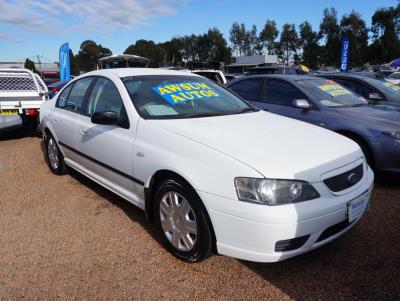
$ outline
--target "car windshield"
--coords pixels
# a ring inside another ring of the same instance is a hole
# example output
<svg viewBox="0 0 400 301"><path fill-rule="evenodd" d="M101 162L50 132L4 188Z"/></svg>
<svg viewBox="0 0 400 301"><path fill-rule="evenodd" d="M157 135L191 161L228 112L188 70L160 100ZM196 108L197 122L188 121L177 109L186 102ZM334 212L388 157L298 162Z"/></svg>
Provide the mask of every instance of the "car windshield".
<svg viewBox="0 0 400 301"><path fill-rule="evenodd" d="M250 112L258 110L251 106L231 92L224 88L203 77L191 76L151 75L153 76L134 76L121 78L127 90L136 109L141 116L146 119L166 119L189 118L217 116Z"/></svg>
<svg viewBox="0 0 400 301"><path fill-rule="evenodd" d="M323 105L329 107L337 107L358 106L366 104L366 100L340 85L334 81L330 80L322 79L303 79L297 81L299 85L303 87L306 90L313 96Z"/></svg>
<svg viewBox="0 0 400 301"><path fill-rule="evenodd" d="M400 86L390 82L377 80L370 78L364 78L365 81L376 88L380 90L389 94L395 95L399 95L400 97Z"/></svg>

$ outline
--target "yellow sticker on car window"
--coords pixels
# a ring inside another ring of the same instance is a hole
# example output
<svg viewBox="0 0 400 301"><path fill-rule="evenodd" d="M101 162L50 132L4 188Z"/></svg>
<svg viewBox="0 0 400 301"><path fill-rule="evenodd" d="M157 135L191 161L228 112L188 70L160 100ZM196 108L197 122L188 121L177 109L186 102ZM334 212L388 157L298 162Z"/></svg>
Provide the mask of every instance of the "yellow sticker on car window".
<svg viewBox="0 0 400 301"><path fill-rule="evenodd" d="M393 83L387 82L386 82L382 84L385 85L383 86L393 89L391 90L400 91L400 86L397 85Z"/></svg>
<svg viewBox="0 0 400 301"><path fill-rule="evenodd" d="M185 103L189 101L195 101L203 99L207 99L221 96L217 92L206 83L200 82L182 82L180 83L173 83L163 84L158 86L152 87L153 92L154 91L170 103L171 105L175 105Z"/></svg>
<svg viewBox="0 0 400 301"><path fill-rule="evenodd" d="M323 85L317 86L317 88L334 97L345 95L351 95L352 93L352 92L337 84L326 84L328 85Z"/></svg>

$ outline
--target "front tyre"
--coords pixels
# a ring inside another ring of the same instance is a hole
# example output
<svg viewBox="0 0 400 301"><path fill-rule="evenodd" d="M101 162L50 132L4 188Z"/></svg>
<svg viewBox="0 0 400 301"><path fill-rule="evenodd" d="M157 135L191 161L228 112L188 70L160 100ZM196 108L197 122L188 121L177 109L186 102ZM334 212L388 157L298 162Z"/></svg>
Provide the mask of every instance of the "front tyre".
<svg viewBox="0 0 400 301"><path fill-rule="evenodd" d="M175 179L169 179L163 181L158 187L155 196L155 214L157 227L161 234L165 246L173 255L182 260L189 262L198 262L210 255L212 246L212 237L209 222L205 210L197 193L187 184L182 181Z"/></svg>
<svg viewBox="0 0 400 301"><path fill-rule="evenodd" d="M67 173L67 169L64 160L63 156L54 138L51 134L47 133L44 138L45 146L45 154L47 163L50 169L54 174L59 175L63 175Z"/></svg>

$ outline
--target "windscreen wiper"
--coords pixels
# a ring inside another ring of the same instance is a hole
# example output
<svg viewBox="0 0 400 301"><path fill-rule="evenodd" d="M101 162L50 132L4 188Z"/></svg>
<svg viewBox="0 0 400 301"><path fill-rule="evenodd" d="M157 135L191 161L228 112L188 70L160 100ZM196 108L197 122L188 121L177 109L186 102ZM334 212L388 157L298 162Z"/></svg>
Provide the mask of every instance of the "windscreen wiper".
<svg viewBox="0 0 400 301"><path fill-rule="evenodd" d="M252 107L247 107L245 108L240 110L234 113L237 114L238 114L250 112L255 112L259 111L259 109Z"/></svg>
<svg viewBox="0 0 400 301"><path fill-rule="evenodd" d="M224 112L207 112L203 113L190 113L182 115L181 118L191 118L206 117L217 116L226 115L226 113Z"/></svg>

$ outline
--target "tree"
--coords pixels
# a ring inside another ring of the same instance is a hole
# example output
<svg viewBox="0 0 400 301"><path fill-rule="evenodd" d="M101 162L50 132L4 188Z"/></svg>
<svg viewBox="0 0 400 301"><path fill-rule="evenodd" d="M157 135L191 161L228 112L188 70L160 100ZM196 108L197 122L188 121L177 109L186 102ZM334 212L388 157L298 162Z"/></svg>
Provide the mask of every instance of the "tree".
<svg viewBox="0 0 400 301"><path fill-rule="evenodd" d="M296 53L297 55L298 43L298 37L295 26L294 24L289 24L287 23L283 25L283 26L281 34L278 49L279 47L279 55L280 57L286 64L287 65L294 60Z"/></svg>
<svg viewBox="0 0 400 301"><path fill-rule="evenodd" d="M276 22L268 19L265 24L263 29L260 33L260 40L264 43L267 48L268 52L268 54L276 54L277 50L277 45L276 40L279 34L279 32L277 28Z"/></svg>
<svg viewBox="0 0 400 301"><path fill-rule="evenodd" d="M323 13L323 19L320 25L319 38L323 38L325 40L325 44L322 48L323 58L323 64L330 66L338 66L340 62L340 54L341 44L340 29L338 23L337 15L337 11L333 8L326 8Z"/></svg>
<svg viewBox="0 0 400 301"><path fill-rule="evenodd" d="M190 61L198 61L199 57L198 44L198 36L197 36L193 34L191 35L182 37L182 56L183 60L187 62Z"/></svg>
<svg viewBox="0 0 400 301"><path fill-rule="evenodd" d="M34 62L28 58L25 60L24 67L25 68L32 71L32 72L37 73L39 72L36 69Z"/></svg>
<svg viewBox="0 0 400 301"><path fill-rule="evenodd" d="M243 23L239 25L236 21L230 30L230 37L229 39L232 44L234 52L239 55L239 56L248 54L251 50L251 41L250 37L251 35L250 33L246 31L245 24Z"/></svg>
<svg viewBox="0 0 400 301"><path fill-rule="evenodd" d="M152 67L159 67L161 63L164 59L166 52L162 47L151 40L147 40L142 39L135 41L135 44L131 44L124 52L124 54L129 54L141 56L147 58L151 60L150 65Z"/></svg>
<svg viewBox="0 0 400 301"><path fill-rule="evenodd" d="M317 32L313 31L311 24L307 21L306 21L299 25L300 39L299 43L302 49L302 54L301 63L313 69L317 68L320 60L320 54L321 50L318 44L318 36Z"/></svg>
<svg viewBox="0 0 400 301"><path fill-rule="evenodd" d="M399 39L400 29L400 3L396 8L392 7L386 8L381 8L376 11L372 17L372 25L371 30L373 34L372 38L373 42L370 47L369 52L369 57L372 63L377 63L388 62L400 56L400 43Z"/></svg>
<svg viewBox="0 0 400 301"><path fill-rule="evenodd" d="M176 66L180 63L182 62L183 48L183 43L181 38L179 37L174 37L169 41L167 41L163 43L159 44L165 51L164 61L163 63L167 65L172 64L170 65Z"/></svg>
<svg viewBox="0 0 400 301"><path fill-rule="evenodd" d="M208 30L207 34L205 35L207 43L206 42L207 47L206 50L208 54L205 57L207 61L212 61L219 62L230 63L232 59L231 50L228 46L227 42L223 35L221 31L214 27Z"/></svg>
<svg viewBox="0 0 400 301"><path fill-rule="evenodd" d="M70 71L71 75L79 75L79 67L78 63L77 58L73 53L74 52L70 49L69 48L70 65Z"/></svg>
<svg viewBox="0 0 400 301"><path fill-rule="evenodd" d="M341 33L342 37L346 36L349 38L350 48L350 66L361 66L365 63L367 58L368 40L368 31L365 23L363 19L362 21L361 15L353 10L350 14L343 16L340 23Z"/></svg>
<svg viewBox="0 0 400 301"><path fill-rule="evenodd" d="M256 25L253 25L251 31L249 32L248 33L250 41L250 55L259 55L263 53L264 44L262 40L258 34L257 33L257 29Z"/></svg>
<svg viewBox="0 0 400 301"><path fill-rule="evenodd" d="M79 70L86 72L96 69L97 64L99 59L103 57L110 56L112 53L110 49L104 47L100 44L96 44L93 40L84 40L80 46L80 49L77 56L77 60L79 65Z"/></svg>

